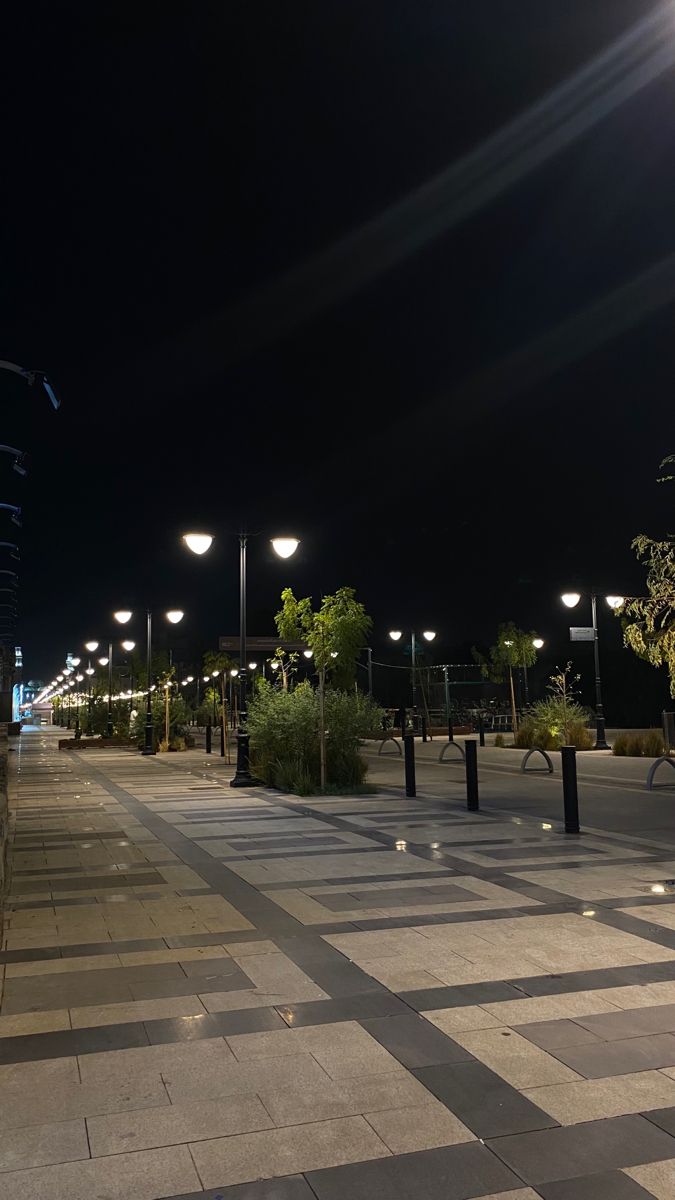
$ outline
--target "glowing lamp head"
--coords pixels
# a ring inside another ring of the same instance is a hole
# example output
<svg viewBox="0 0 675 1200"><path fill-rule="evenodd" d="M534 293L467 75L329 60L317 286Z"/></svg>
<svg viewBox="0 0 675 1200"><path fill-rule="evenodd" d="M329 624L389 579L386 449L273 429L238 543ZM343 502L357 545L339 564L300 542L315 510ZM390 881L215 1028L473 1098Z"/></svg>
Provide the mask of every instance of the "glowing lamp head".
<svg viewBox="0 0 675 1200"><path fill-rule="evenodd" d="M233 678L238 676L239 672L237 668L233 668L230 670L230 674Z"/></svg>
<svg viewBox="0 0 675 1200"><path fill-rule="evenodd" d="M543 648L544 644L544 640L540 637L536 637L532 639L532 644L535 649L539 650Z"/></svg>
<svg viewBox="0 0 675 1200"><path fill-rule="evenodd" d="M121 624L127 624L132 617L133 613L129 610L117 610L113 615L115 619Z"/></svg>
<svg viewBox="0 0 675 1200"><path fill-rule="evenodd" d="M194 680L194 676L190 675L189 674L186 678L186 682L191 684Z"/></svg>
<svg viewBox="0 0 675 1200"><path fill-rule="evenodd" d="M72 659L71 657L71 662L74 667L76 667L80 665L81 659L78 657L73 657Z"/></svg>
<svg viewBox="0 0 675 1200"><path fill-rule="evenodd" d="M210 548L214 540L212 535L201 532L190 532L182 536L182 541L192 553L200 556L206 553Z"/></svg>
<svg viewBox="0 0 675 1200"><path fill-rule="evenodd" d="M303 656L307 659L311 659L313 656L313 651L310 649L305 649L303 652Z"/></svg>
<svg viewBox="0 0 675 1200"><path fill-rule="evenodd" d="M76 674L76 679L78 682L82 682L84 678L84 675L80 673Z"/></svg>
<svg viewBox="0 0 675 1200"><path fill-rule="evenodd" d="M64 677L63 674L58 674L57 677L58 682L62 682Z"/></svg>
<svg viewBox="0 0 675 1200"><path fill-rule="evenodd" d="M426 630L428 631L423 631L422 637L428 642L432 642L436 637L436 633L433 631Z"/></svg>
<svg viewBox="0 0 675 1200"><path fill-rule="evenodd" d="M625 598L620 596L608 595L606 597L606 601L610 608L616 611L624 604Z"/></svg>
<svg viewBox="0 0 675 1200"><path fill-rule="evenodd" d="M173 624L177 624L183 619L184 615L183 611L179 610L169 610L166 614L168 621Z"/></svg>
<svg viewBox="0 0 675 1200"><path fill-rule="evenodd" d="M211 676L212 678L216 678L219 676L220 672L218 671L214 671Z"/></svg>
<svg viewBox="0 0 675 1200"><path fill-rule="evenodd" d="M204 675L203 678L203 682L209 682L210 676L208 675Z"/></svg>
<svg viewBox="0 0 675 1200"><path fill-rule="evenodd" d="M98 641L92 641L85 642L85 649L90 653L94 653L98 649L99 645Z"/></svg>
<svg viewBox="0 0 675 1200"><path fill-rule="evenodd" d="M109 660L107 656L101 656L103 657L99 657L98 661L101 666L105 666L108 665Z"/></svg>
<svg viewBox="0 0 675 1200"><path fill-rule="evenodd" d="M393 641L397 642L401 639L402 635L402 630L389 630L389 636Z"/></svg>
<svg viewBox="0 0 675 1200"><path fill-rule="evenodd" d="M580 594L575 592L563 593L561 598L564 605L569 608L574 608L579 602L581 598Z"/></svg>
<svg viewBox="0 0 675 1200"><path fill-rule="evenodd" d="M254 672L257 668L257 662L249 662L248 665L248 669Z"/></svg>
<svg viewBox="0 0 675 1200"><path fill-rule="evenodd" d="M292 537L278 537L271 540L272 547L277 555L283 559L289 558L294 554L298 547L300 540Z"/></svg>
<svg viewBox="0 0 675 1200"><path fill-rule="evenodd" d="M85 675L91 676L95 674L95 669L92 667L88 667L85 671Z"/></svg>
<svg viewBox="0 0 675 1200"><path fill-rule="evenodd" d="M121 645L124 650L128 652L132 651L135 647L135 642L129 639L122 641Z"/></svg>
<svg viewBox="0 0 675 1200"><path fill-rule="evenodd" d="M280 662L275 659L270 661L270 665L273 670L278 670L280 666Z"/></svg>

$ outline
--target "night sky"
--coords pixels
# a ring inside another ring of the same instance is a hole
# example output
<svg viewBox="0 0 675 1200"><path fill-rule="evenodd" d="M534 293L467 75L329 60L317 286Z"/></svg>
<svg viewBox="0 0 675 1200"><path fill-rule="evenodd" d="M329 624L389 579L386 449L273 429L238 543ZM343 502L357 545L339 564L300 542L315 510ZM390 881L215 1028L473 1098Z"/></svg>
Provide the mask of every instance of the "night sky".
<svg viewBox="0 0 675 1200"><path fill-rule="evenodd" d="M31 453L31 476L22 482L2 461L3 501L23 504L20 629L28 677L48 679L87 636L108 637L113 607L180 606L186 611L181 652L187 661L237 628L237 549L234 535L243 521L251 531L249 632L272 633L275 602L286 583L303 595L353 585L374 619L373 646L396 661L385 632L393 626L437 629L436 661L467 661L471 644L490 642L500 621L512 620L546 637L545 669L571 655L559 592L572 586L635 595L644 584L629 543L639 531L659 536L672 527L672 493L655 483L659 459L675 449L672 393L675 160L673 150L674 72L668 69L567 146L458 216L447 197L433 210L408 208L393 236L396 260L378 259L377 238L388 226L383 214L468 154L661 5L640 0L318 0L25 5L4 25L2 333L0 357L46 369L61 391L61 411L6 372L1 375L1 439ZM667 695L666 680L622 650L620 629L606 608L601 612L608 723L656 715ZM179 534L192 526L217 533L217 551L198 561L179 546ZM270 556L264 538L280 530L303 538L300 555L284 565ZM590 646L572 655L589 691ZM366 226L368 239L341 242Z"/></svg>

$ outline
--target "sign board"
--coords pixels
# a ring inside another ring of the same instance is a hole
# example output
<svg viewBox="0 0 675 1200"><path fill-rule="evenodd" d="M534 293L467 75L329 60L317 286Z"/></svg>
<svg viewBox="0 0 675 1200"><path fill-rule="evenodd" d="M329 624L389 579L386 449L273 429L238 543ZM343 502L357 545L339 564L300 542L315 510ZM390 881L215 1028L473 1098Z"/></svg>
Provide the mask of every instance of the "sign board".
<svg viewBox="0 0 675 1200"><path fill-rule="evenodd" d="M572 642L579 641L588 641L593 642L595 639L595 632L593 627L570 627L570 639Z"/></svg>
<svg viewBox="0 0 675 1200"><path fill-rule="evenodd" d="M300 652L306 648L306 644L302 642L285 642L277 636L257 637L247 636L246 641L247 652L259 651L273 654L280 647L290 652ZM219 651L238 653L240 645L239 635L219 636Z"/></svg>

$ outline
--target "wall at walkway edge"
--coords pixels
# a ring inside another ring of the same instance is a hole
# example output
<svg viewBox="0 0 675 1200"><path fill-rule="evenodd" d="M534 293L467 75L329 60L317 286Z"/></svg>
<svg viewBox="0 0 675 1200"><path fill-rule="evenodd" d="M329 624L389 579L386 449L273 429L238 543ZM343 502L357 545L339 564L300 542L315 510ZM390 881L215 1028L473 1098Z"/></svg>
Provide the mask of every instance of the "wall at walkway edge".
<svg viewBox="0 0 675 1200"><path fill-rule="evenodd" d="M0 724L0 934L4 925L4 911L8 880L7 861L9 822L8 799L8 737L6 724Z"/></svg>

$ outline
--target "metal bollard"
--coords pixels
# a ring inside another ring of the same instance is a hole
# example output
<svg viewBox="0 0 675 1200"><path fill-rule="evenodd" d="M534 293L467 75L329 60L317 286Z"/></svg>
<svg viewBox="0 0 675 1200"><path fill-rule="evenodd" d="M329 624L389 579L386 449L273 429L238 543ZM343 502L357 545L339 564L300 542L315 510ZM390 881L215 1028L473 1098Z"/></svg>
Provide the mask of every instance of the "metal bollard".
<svg viewBox="0 0 675 1200"><path fill-rule="evenodd" d="M401 730L401 738L405 737L406 733L406 710L404 706L400 710L399 715Z"/></svg>
<svg viewBox="0 0 675 1200"><path fill-rule="evenodd" d="M448 741L453 743L454 739L454 728L452 718L448 718Z"/></svg>
<svg viewBox="0 0 675 1200"><path fill-rule="evenodd" d="M480 714L478 720L479 743L481 747L485 747L485 733L484 722L482 714Z"/></svg>
<svg viewBox="0 0 675 1200"><path fill-rule="evenodd" d="M565 833L570 834L580 834L578 802L577 773L576 764L576 748L572 746L561 746L561 753Z"/></svg>
<svg viewBox="0 0 675 1200"><path fill-rule="evenodd" d="M423 714L421 717L422 743L426 743L428 739L427 734L427 725L426 718Z"/></svg>
<svg viewBox="0 0 675 1200"><path fill-rule="evenodd" d="M416 797L415 759L414 740L413 735L405 734L404 739L405 787L406 797Z"/></svg>
<svg viewBox="0 0 675 1200"><path fill-rule="evenodd" d="M207 723L205 730L205 752L210 755L212 751L212 728L210 723Z"/></svg>
<svg viewBox="0 0 675 1200"><path fill-rule="evenodd" d="M220 728L220 756L225 758L225 724L222 720Z"/></svg>
<svg viewBox="0 0 675 1200"><path fill-rule="evenodd" d="M467 811L479 811L478 777L477 744L474 738L465 740L465 758L467 801Z"/></svg>

